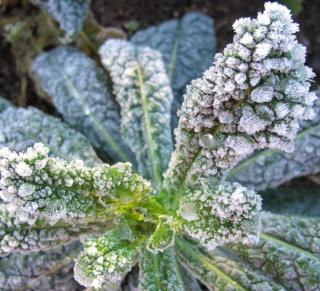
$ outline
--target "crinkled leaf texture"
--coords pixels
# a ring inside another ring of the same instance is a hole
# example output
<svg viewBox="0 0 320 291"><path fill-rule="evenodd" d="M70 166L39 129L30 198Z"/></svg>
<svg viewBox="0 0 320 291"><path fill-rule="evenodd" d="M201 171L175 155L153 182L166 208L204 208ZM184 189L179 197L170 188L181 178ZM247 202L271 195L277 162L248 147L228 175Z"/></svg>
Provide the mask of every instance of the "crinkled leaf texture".
<svg viewBox="0 0 320 291"><path fill-rule="evenodd" d="M317 173L320 171L320 124L305 129L301 132L296 139L295 146L295 150L291 153L287 153L276 150L266 150L259 152L241 163L231 170L228 175L228 179L235 180L244 185L252 187L258 190L264 190L270 188L274 188L294 178L310 174Z"/></svg>
<svg viewBox="0 0 320 291"><path fill-rule="evenodd" d="M171 247L157 254L153 254L145 249L143 252L140 260L139 287L140 290L149 291L167 290L178 291L184 290L183 281L178 264L177 264L175 251L173 247Z"/></svg>
<svg viewBox="0 0 320 291"><path fill-rule="evenodd" d="M161 52L172 86L175 97L172 108L174 127L177 122L176 117L176 113L182 102L182 94L185 87L192 79L199 77L203 71L209 67L213 60L213 56L215 52L216 44L215 34L213 24L213 20L209 17L197 12L192 12L185 15L180 19L171 20L164 22L159 25L150 27L144 30L139 31L132 36L131 41L135 44L141 46L148 46Z"/></svg>
<svg viewBox="0 0 320 291"><path fill-rule="evenodd" d="M236 290L318 290L320 282L319 234L319 218L305 218L276 215L265 213L262 218L263 230L259 243L251 246L240 244L231 244L227 247L219 248L209 254L182 238L177 238L177 247L179 255L179 260L200 279L204 281L208 287L215 291L221 288Z"/></svg>
<svg viewBox="0 0 320 291"><path fill-rule="evenodd" d="M173 97L172 92L163 62L160 53L147 47L138 47L126 41L120 40L108 40L100 49L100 55L103 64L110 73L113 83L113 87L116 98L121 108L121 123L122 135L127 143L136 155L139 166L140 173L152 179L157 186L161 183L162 177L162 173L166 170L172 149L172 141L170 123L170 108Z"/></svg>
<svg viewBox="0 0 320 291"><path fill-rule="evenodd" d="M73 40L78 34L81 31L83 23L87 15L90 5L91 0L31 0L32 3L40 7L59 23L60 27L65 33L65 41L69 42Z"/></svg>
<svg viewBox="0 0 320 291"><path fill-rule="evenodd" d="M32 69L43 90L53 98L53 103L64 119L70 125L83 133L102 154L108 155L117 161L128 161L132 156L129 149L123 144L120 134L120 119L119 108L108 91L106 78L102 69L98 68L94 61L77 49L69 46L62 46L40 55L33 62Z"/></svg>
<svg viewBox="0 0 320 291"><path fill-rule="evenodd" d="M32 107L26 108L17 108L12 106L0 114L0 147L7 147L18 152L25 151L28 147L32 146L36 143L41 142L50 149L50 155L63 158L70 161L78 159L84 161L89 166L98 165L100 161L87 139L81 134L72 129L66 124L62 122L57 118L45 114L37 109Z"/></svg>
<svg viewBox="0 0 320 291"><path fill-rule="evenodd" d="M16 253L4 258L0 258L0 282L1 290L9 291L10 290L42 290L65 291L69 291L78 290L79 286L77 282L73 278L73 260L79 251L81 245L77 242L64 247L61 247L51 251L47 252L42 251L25 254L18 254Z"/></svg>

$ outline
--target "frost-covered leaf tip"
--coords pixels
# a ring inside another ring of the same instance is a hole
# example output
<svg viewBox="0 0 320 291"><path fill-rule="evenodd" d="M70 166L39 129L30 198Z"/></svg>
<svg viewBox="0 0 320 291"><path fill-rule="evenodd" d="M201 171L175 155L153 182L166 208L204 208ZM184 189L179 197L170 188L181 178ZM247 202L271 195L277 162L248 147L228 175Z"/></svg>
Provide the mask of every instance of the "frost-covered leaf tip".
<svg viewBox="0 0 320 291"><path fill-rule="evenodd" d="M223 53L217 53L212 67L203 73L203 77L193 81L187 89L180 115L179 125L176 131L176 148L170 163L167 179L170 183L176 184L181 181L199 155L204 159L202 172L211 171L213 167L219 170L228 169L241 159L255 150L265 148L279 149L288 152L293 150L293 142L299 128L299 120L312 119L315 115L312 106L316 98L315 93L309 91L310 87L310 80L314 75L311 69L304 65L306 51L305 47L297 42L295 34L298 30L298 25L292 21L290 11L283 5L267 2L263 13L259 13L256 19L244 18L237 20L233 26L235 33L232 43L225 48Z"/></svg>

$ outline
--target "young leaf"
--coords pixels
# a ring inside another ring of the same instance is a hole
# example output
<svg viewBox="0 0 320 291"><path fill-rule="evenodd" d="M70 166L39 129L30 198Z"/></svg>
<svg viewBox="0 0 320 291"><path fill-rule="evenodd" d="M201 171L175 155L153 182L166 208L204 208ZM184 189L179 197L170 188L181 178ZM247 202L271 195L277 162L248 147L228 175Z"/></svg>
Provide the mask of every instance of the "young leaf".
<svg viewBox="0 0 320 291"><path fill-rule="evenodd" d="M260 237L260 241L257 245L250 247L239 244L230 246L233 251L245 261L249 263L255 268L265 273L286 288L292 290L316 290L320 288L320 231L320 222L319 218L306 218L291 216L274 215L266 213L263 217L262 222L263 233Z"/></svg>
<svg viewBox="0 0 320 291"><path fill-rule="evenodd" d="M162 290L179 291L184 290L183 283L178 265L176 261L176 257L174 248L172 247L156 254L153 254L145 249L142 252L139 267L140 267L139 280L139 290L144 291L157 291Z"/></svg>
<svg viewBox="0 0 320 291"><path fill-rule="evenodd" d="M210 255L200 250L201 249L182 238L177 238L177 250L180 263L191 272L196 277L205 283L210 290L235 290L239 291L252 290L269 290L286 291L283 287L275 281L274 281L264 274L245 263L228 256L220 250L216 248Z"/></svg>
<svg viewBox="0 0 320 291"><path fill-rule="evenodd" d="M99 288L103 287L109 290L113 290L115 286L119 285L123 278L125 273L129 271L133 266L137 256L137 250L139 237L128 228L116 227L98 238L88 239L84 244L84 249L81 253L76 261L75 268L75 278L78 282L86 287L90 287Z"/></svg>
<svg viewBox="0 0 320 291"><path fill-rule="evenodd" d="M180 19L176 19L164 22L159 25L150 27L139 31L132 36L131 41L135 44L141 46L148 46L161 52L173 90L175 97L172 106L172 116L174 120L174 126L177 122L176 117L177 110L180 106L182 102L182 96L184 88L192 79L200 77L202 72L210 66L213 60L212 56L214 55L216 46L216 40L213 25L213 20L209 17L197 12L192 12L185 15Z"/></svg>
<svg viewBox="0 0 320 291"><path fill-rule="evenodd" d="M180 113L179 125L176 131L176 148L171 159L165 180L168 188L177 189L187 182L194 183L193 179L186 179L191 168L193 177L217 177L255 150L266 148L279 149L288 152L293 151L293 142L299 128L299 120L305 120L312 119L315 114L312 108L313 103L317 98L315 94L310 92L310 80L314 75L311 69L305 66L305 48L297 42L295 34L299 27L292 21L290 12L287 8L276 3L266 2L264 13L259 13L257 19L245 18L237 20L234 24L235 35L232 43L225 48L223 53L216 54L213 66L204 73L202 78L193 81L187 89Z"/></svg>
<svg viewBox="0 0 320 291"><path fill-rule="evenodd" d="M0 113L7 109L8 108L12 106L13 106L9 101L1 97L0 98Z"/></svg>
<svg viewBox="0 0 320 291"><path fill-rule="evenodd" d="M40 142L50 149L50 154L70 161L73 160L79 159L84 161L86 165L91 166L98 165L100 161L87 139L81 134L72 129L66 124L54 117L45 114L37 109L32 107L26 108L19 108L11 107L0 114L0 147L7 147L18 152L25 151L28 147L32 146L36 143Z"/></svg>
<svg viewBox="0 0 320 291"><path fill-rule="evenodd" d="M178 212L183 220L182 224L185 232L194 239L199 241L201 244L210 250L215 249L218 245L223 245L229 242L235 242L242 241L251 243L257 240L260 229L260 225L261 197L252 190L246 188L237 183L232 184L224 184L214 187L206 185L202 185L201 189L188 190L182 198Z"/></svg>
<svg viewBox="0 0 320 291"><path fill-rule="evenodd" d="M276 150L266 150L259 152L241 163L231 170L228 174L228 180L236 181L249 187L253 187L258 190L264 190L270 188L274 188L285 182L297 177L319 172L320 170L320 123L304 130L297 136L295 144L295 150L291 153L286 153Z"/></svg>
<svg viewBox="0 0 320 291"><path fill-rule="evenodd" d="M143 47L136 47L128 42L120 40L108 40L100 49L100 54L103 65L108 69L113 81L116 98L121 107L121 122L122 135L127 143L136 155L138 161L140 174L151 178L158 187L162 179L162 174L167 167L172 149L172 141L170 125L170 108L172 100L172 93L167 75L160 54L156 51Z"/></svg>
<svg viewBox="0 0 320 291"><path fill-rule="evenodd" d="M25 254L13 254L0 260L0 285L3 290L42 290L65 291L73 291L78 290L79 286L73 278L73 260L79 250L79 243L74 243L67 246L58 248L49 252L37 252Z"/></svg>
<svg viewBox="0 0 320 291"><path fill-rule="evenodd" d="M60 27L65 33L65 41L68 42L72 41L78 34L81 31L83 23L87 15L90 5L90 0L75 0L77 1L69 0L31 0L32 3L40 7L59 23Z"/></svg>
<svg viewBox="0 0 320 291"><path fill-rule="evenodd" d="M123 144L120 134L120 118L117 105L108 91L106 78L102 70L91 59L75 48L67 46L63 46L44 53L38 56L33 62L32 69L43 90L53 98L53 102L57 109L63 116L64 120L72 126L84 134L92 143L97 148L104 154L110 155L114 159L118 161L126 161L130 160L130 150Z"/></svg>
<svg viewBox="0 0 320 291"><path fill-rule="evenodd" d="M120 209L133 208L151 192L150 184L138 175L133 173L130 164L119 163L113 166L102 164L94 168L85 167L82 161L74 161L69 163L59 158L48 157L48 149L41 144L35 144L33 148L28 148L26 152L17 153L3 147L0 151L0 197L5 202L5 206L15 217L19 221L33 224L36 219L44 219L47 223L54 224L60 220L71 224L90 221L98 218L103 219L114 217Z"/></svg>

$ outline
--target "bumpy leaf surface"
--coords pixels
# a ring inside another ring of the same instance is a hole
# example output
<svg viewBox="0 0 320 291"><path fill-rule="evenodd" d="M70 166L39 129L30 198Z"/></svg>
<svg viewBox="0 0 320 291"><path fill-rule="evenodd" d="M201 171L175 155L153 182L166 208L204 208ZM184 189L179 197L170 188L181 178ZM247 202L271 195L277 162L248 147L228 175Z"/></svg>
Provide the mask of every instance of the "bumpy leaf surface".
<svg viewBox="0 0 320 291"><path fill-rule="evenodd" d="M287 153L276 150L265 150L258 153L249 158L238 165L229 172L228 177L230 180L237 181L244 185L252 187L258 190L264 190L270 188L274 188L285 182L297 177L319 172L320 170L320 124L318 124L302 131L298 136L295 143L295 150L291 153Z"/></svg>
<svg viewBox="0 0 320 291"><path fill-rule="evenodd" d="M40 7L59 23L60 27L65 33L65 40L70 41L75 38L82 28L82 25L87 15L91 1L89 0L35 0L31 0L32 3Z"/></svg>
<svg viewBox="0 0 320 291"><path fill-rule="evenodd" d="M286 290L279 284L270 279L268 276L253 268L246 263L241 261L235 260L225 254L225 253L218 249L214 250L210 255L201 251L198 247L181 238L177 238L177 245L178 255L180 263L193 273L193 275L205 283L210 290L235 290L239 291L252 290L279 290L284 291Z"/></svg>
<svg viewBox="0 0 320 291"><path fill-rule="evenodd" d="M157 186L161 183L162 177L162 173L166 170L172 149L172 141L170 125L170 110L172 99L172 93L167 75L159 52L145 47L137 47L128 42L120 40L108 40L100 49L100 55L103 64L109 71L113 81L116 98L121 107L121 119L122 135L127 143L136 155L139 165L140 174L152 178Z"/></svg>
<svg viewBox="0 0 320 291"><path fill-rule="evenodd" d="M117 105L108 91L106 78L102 69L98 68L94 61L75 48L67 46L54 49L40 55L34 60L32 68L35 75L39 81L42 89L53 98L53 102L57 109L62 115L65 121L85 135L95 147L99 149L102 153L107 154L115 160L129 161L129 150L124 146L120 136L120 116Z"/></svg>
<svg viewBox="0 0 320 291"><path fill-rule="evenodd" d="M255 268L265 273L274 280L289 290L318 290L320 287L320 228L320 218L310 218L294 217L268 214L266 213L262 220L262 224L263 234L261 234L260 241L257 245L250 247L239 244L230 246L233 251L245 261L249 263Z"/></svg>
<svg viewBox="0 0 320 291"><path fill-rule="evenodd" d="M7 147L15 151L25 151L28 147L32 146L36 143L40 142L50 149L50 154L54 156L63 158L69 161L79 159L84 161L86 165L91 166L98 164L100 162L92 147L84 136L72 129L66 124L62 122L57 118L47 115L35 108L19 108L11 107L0 114L0 147Z"/></svg>
<svg viewBox="0 0 320 291"><path fill-rule="evenodd" d="M201 73L210 66L213 60L213 56L215 52L216 42L212 19L198 12L193 12L187 14L180 19L167 21L155 26L139 31L132 36L131 41L135 44L141 46L148 46L161 52L173 89L175 96L172 108L172 116L175 126L177 122L176 117L177 110L180 106L182 101L182 94L186 86L192 79L200 77Z"/></svg>
<svg viewBox="0 0 320 291"><path fill-rule="evenodd" d="M312 106L317 97L315 93L310 91L310 80L314 75L311 69L305 65L305 47L298 43L295 34L298 30L297 24L293 22L289 10L285 7L275 3L267 2L263 13L259 13L256 19L244 18L237 20L233 26L235 33L232 43L226 46L223 52L216 54L213 66L203 73L203 77L195 80L187 89L182 107L179 113L180 117L179 125L176 131L176 148L172 156L166 176L166 183L169 188L176 188L189 181L192 185L198 177L210 178L219 176L225 171L256 150L267 148L278 149L288 152L293 151L294 141L299 128L299 121L312 119L316 116Z"/></svg>
<svg viewBox="0 0 320 291"><path fill-rule="evenodd" d="M48 157L48 149L41 144L35 144L33 148L28 148L26 152L17 153L5 148L0 149L0 197L5 202L5 206L18 221L34 224L34 220L41 219L53 225L60 220L74 224L84 220L84 224L97 218L104 219L116 213L115 209L111 212L107 210L107 203L110 208L113 202L121 208L132 207L151 192L150 184L138 175L133 173L130 164L119 163L112 166L104 164L91 168L84 166L82 161L67 162L59 158Z"/></svg>
<svg viewBox="0 0 320 291"><path fill-rule="evenodd" d="M139 280L139 290L147 291L170 290L175 291L179 291L184 290L182 276L181 278L180 270L176 261L176 256L174 248L171 247L156 255L146 250L143 251L139 266L140 267Z"/></svg>
<svg viewBox="0 0 320 291"><path fill-rule="evenodd" d="M13 254L7 257L0 259L0 282L1 290L9 291L10 290L25 290L29 291L34 290L43 290L66 291L78 290L79 286L73 278L73 260L79 249L79 243L74 243L67 246L58 248L55 250L48 252L37 252L25 254Z"/></svg>

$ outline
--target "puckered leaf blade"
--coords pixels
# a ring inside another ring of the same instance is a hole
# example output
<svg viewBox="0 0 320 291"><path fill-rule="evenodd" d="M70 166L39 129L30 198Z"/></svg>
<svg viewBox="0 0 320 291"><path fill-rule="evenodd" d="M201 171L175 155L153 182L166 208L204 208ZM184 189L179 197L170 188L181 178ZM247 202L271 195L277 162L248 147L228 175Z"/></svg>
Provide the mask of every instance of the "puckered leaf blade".
<svg viewBox="0 0 320 291"><path fill-rule="evenodd" d="M43 252L43 251L25 254L13 254L7 257L0 259L0 285L2 290L20 290L18 291L27 290L42 290L69 291L76 290L80 287L73 278L73 260L79 250L79 243L74 243L67 246L61 247L48 252Z"/></svg>
<svg viewBox="0 0 320 291"><path fill-rule="evenodd" d="M176 261L175 249L171 247L157 254L153 254L145 249L142 253L139 266L140 267L139 276L139 290L144 291L153 291L166 290L179 291L184 290L182 276L181 278L180 270Z"/></svg>
<svg viewBox="0 0 320 291"><path fill-rule="evenodd" d="M5 148L0 149L0 196L6 209L20 222L27 223L33 225L38 218L53 225L61 220L72 225L100 220L104 221L121 214L126 207L133 209L137 204L147 198L151 191L150 184L138 175L133 173L130 163L118 163L113 166L102 164L92 168L84 166L83 161L76 161L68 162L59 158L49 157L47 148L40 144L36 144L23 152L17 153Z"/></svg>
<svg viewBox="0 0 320 291"><path fill-rule="evenodd" d="M32 3L38 6L49 14L53 18L58 22L60 27L65 33L65 41L69 42L75 38L81 30L84 21L87 15L91 0L79 0L75 1L71 0L31 0Z"/></svg>
<svg viewBox="0 0 320 291"><path fill-rule="evenodd" d="M67 46L63 46L44 53L38 56L33 62L32 69L43 90L53 98L53 102L57 109L62 115L65 121L84 134L101 153L109 156L118 161L126 161L130 160L130 150L123 144L120 134L120 117L117 105L108 91L106 78L102 70L89 58L75 48Z"/></svg>
<svg viewBox="0 0 320 291"><path fill-rule="evenodd" d="M0 147L7 147L18 152L23 151L38 142L42 143L50 149L50 154L54 156L63 158L70 161L71 160L79 159L84 161L86 165L91 166L101 163L100 161L87 139L81 134L72 129L66 124L54 117L47 115L35 108L18 108L12 107L0 114Z"/></svg>
<svg viewBox="0 0 320 291"><path fill-rule="evenodd" d="M231 290L244 291L249 289L256 290L279 290L284 291L285 289L279 284L275 282L262 273L252 268L246 263L232 259L223 252L217 249L210 254L201 251L201 249L185 240L181 238L177 238L177 247L179 260L183 266L193 273L193 275L205 283L210 290Z"/></svg>
<svg viewBox="0 0 320 291"><path fill-rule="evenodd" d="M229 172L228 177L231 180L235 180L247 186L251 186L258 190L264 190L270 188L274 188L285 182L297 177L319 172L320 170L320 125L318 124L302 131L298 136L295 143L295 150L291 153L285 153L278 150L266 150L259 152L238 165Z"/></svg>
<svg viewBox="0 0 320 291"><path fill-rule="evenodd" d="M263 272L286 288L292 290L316 290L320 288L320 258L319 254L320 246L319 232L320 222L319 218L302 218L302 217L275 215L266 213L262 220L262 224L263 232L257 245L250 247L239 244L230 245L230 248L242 259L250 264L255 268Z"/></svg>
<svg viewBox="0 0 320 291"><path fill-rule="evenodd" d="M152 179L158 187L162 179L162 174L166 168L169 160L172 148L172 141L170 125L170 108L172 100L172 93L162 60L160 54L156 51L143 47L137 47L128 42L119 40L108 40L100 49L100 55L103 64L109 72L113 81L116 98L121 108L121 119L122 135L127 143L136 155L138 161L140 173Z"/></svg>
<svg viewBox="0 0 320 291"><path fill-rule="evenodd" d="M148 46L161 52L173 89L175 96L172 108L173 119L176 126L176 113L181 104L183 91L185 87L191 80L200 76L202 72L210 66L215 52L216 42L212 19L198 12L193 12L187 14L180 19L167 21L155 26L139 31L132 36L131 41L135 44L141 46Z"/></svg>

